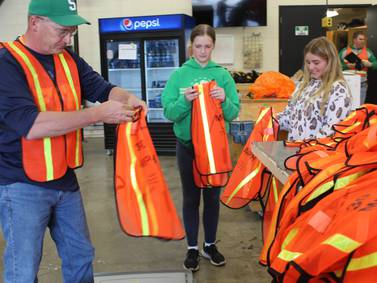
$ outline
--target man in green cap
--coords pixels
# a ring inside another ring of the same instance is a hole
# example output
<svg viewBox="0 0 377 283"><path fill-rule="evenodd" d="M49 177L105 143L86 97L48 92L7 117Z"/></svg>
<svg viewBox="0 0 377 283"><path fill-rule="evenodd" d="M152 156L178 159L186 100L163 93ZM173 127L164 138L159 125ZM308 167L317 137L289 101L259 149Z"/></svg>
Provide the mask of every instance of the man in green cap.
<svg viewBox="0 0 377 283"><path fill-rule="evenodd" d="M71 44L72 36L77 30L77 26L90 23L77 14L77 3L73 0L31 0L29 8L28 25L26 33L13 41L0 44L0 197L0 217L3 235L5 240L3 282L37 282L37 275L42 255L43 239L47 227L55 243L62 262L62 273L64 282L71 283L78 282L85 283L94 281L92 262L94 258L94 250L90 240L81 196L74 170L83 164L81 128L97 122L118 123L132 121L135 114L140 107L147 110L144 102L125 90L108 83L81 58L67 48ZM83 99L102 103L95 107L82 109L80 103Z"/></svg>

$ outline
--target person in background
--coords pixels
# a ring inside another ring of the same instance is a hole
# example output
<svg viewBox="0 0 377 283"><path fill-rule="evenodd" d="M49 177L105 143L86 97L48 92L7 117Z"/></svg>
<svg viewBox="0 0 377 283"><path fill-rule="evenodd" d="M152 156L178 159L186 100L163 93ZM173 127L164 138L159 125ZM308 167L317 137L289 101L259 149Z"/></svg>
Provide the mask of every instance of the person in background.
<svg viewBox="0 0 377 283"><path fill-rule="evenodd" d="M191 137L191 128L196 126L191 124L191 115L192 101L198 98L198 94L192 86L203 81L215 80L218 86L211 91L212 97L221 101L224 118L228 127L228 123L238 116L240 106L234 81L228 71L211 60L211 55L214 48L216 39L215 30L209 25L200 24L191 31L190 40L192 57L180 68L172 74L162 94L162 103L165 117L174 122L174 132L177 138L176 155L182 184L183 196L183 218L187 239L188 249L184 263L184 268L196 272L199 268L198 230L199 226L199 208L201 196L203 193L203 214L204 236L205 240L201 254L204 258L209 259L213 265L220 266L226 263L224 256L219 252L216 246L216 235L219 217L219 199L221 187L201 189L194 185L192 164L194 153Z"/></svg>
<svg viewBox="0 0 377 283"><path fill-rule="evenodd" d="M351 94L343 76L337 51L333 43L325 37L320 37L312 40L304 47L304 75L302 81L297 85L295 90L291 97L285 110L277 115L278 120L281 128L288 131L288 140L300 140L312 138L319 138L329 136L333 134L332 125L341 121L350 113L352 105L351 100Z"/></svg>
<svg viewBox="0 0 377 283"><path fill-rule="evenodd" d="M361 105L365 102L367 87L368 87L367 80L367 73L368 69L373 70L377 70L377 60L372 51L365 46L365 36L363 32L358 31L353 34L353 46L344 48L339 52L339 57L341 61L343 70L355 70L361 77L360 103ZM352 63L347 61L345 57L352 52L361 59L361 64Z"/></svg>
<svg viewBox="0 0 377 283"><path fill-rule="evenodd" d="M78 15L76 1L58 0L31 0L28 11L27 29L25 33L14 41L0 44L0 125L1 129L0 142L0 216L3 236L5 240L3 282L38 282L37 275L43 252L43 241L46 229L49 228L51 236L55 243L61 259L63 282L77 282L86 283L94 281L92 262L94 258L94 249L91 243L79 186L73 169L82 165L81 142L81 128L97 122L120 123L132 121L138 107L146 109L145 103L127 91L107 82L76 54L69 50L73 34L77 32L77 26L90 23ZM98 101L103 103L92 108L80 109L81 96L92 102ZM40 161L44 166L34 165Z"/></svg>

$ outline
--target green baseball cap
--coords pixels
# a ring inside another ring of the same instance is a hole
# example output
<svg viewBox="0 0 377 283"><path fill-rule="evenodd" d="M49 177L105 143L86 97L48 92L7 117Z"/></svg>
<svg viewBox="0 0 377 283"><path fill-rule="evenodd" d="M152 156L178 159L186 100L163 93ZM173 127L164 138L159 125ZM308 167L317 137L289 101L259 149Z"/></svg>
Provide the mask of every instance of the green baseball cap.
<svg viewBox="0 0 377 283"><path fill-rule="evenodd" d="M28 15L36 15L48 17L49 19L58 24L64 26L75 26L83 24L89 24L91 23L77 14L77 5L76 0L31 0L29 6Z"/></svg>

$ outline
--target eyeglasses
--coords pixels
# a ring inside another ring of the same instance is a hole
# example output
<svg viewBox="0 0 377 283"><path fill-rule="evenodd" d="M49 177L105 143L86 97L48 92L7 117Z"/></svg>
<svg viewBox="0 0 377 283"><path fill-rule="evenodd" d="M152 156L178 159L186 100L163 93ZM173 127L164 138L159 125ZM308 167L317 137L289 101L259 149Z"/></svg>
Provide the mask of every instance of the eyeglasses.
<svg viewBox="0 0 377 283"><path fill-rule="evenodd" d="M64 38L69 35L71 37L77 34L78 30L78 28L76 27L71 27L65 28L57 24L49 19L49 18L41 16L38 16L39 19L49 22L53 28L56 32L56 35L60 38Z"/></svg>
<svg viewBox="0 0 377 283"><path fill-rule="evenodd" d="M67 29L55 28L55 29L57 32L57 36L60 38L65 38L68 34L71 37L77 34L78 30L77 27L73 29Z"/></svg>

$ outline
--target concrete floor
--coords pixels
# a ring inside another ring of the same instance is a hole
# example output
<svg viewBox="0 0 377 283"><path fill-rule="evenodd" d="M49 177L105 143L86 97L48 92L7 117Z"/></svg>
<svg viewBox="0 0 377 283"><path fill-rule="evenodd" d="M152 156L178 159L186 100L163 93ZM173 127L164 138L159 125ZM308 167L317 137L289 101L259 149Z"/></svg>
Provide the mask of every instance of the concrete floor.
<svg viewBox="0 0 377 283"><path fill-rule="evenodd" d="M186 241L165 241L149 238L135 238L125 235L120 228L116 213L113 188L113 158L105 154L103 138L87 138L84 144L85 156L85 166L77 171L85 204L87 218L92 240L96 250L96 255L94 267L96 273L109 272L140 272L182 270L182 265L186 250ZM200 270L193 275L197 283L235 283L243 282L258 283L271 282L271 278L262 266L258 265L258 258L261 247L261 223L256 213L251 212L248 207L238 210L234 210L221 206L220 222L218 232L218 248L226 256L227 264L223 267L214 267L205 259L201 259ZM60 263L54 244L47 231L44 246L44 251L39 274L39 283L57 283L62 282L60 271ZM173 198L179 213L181 213L181 192L179 176L174 156L160 156L160 161ZM0 252L3 253L4 241L0 236ZM199 242L203 242L203 233L201 228ZM3 270L1 260L0 277Z"/></svg>

